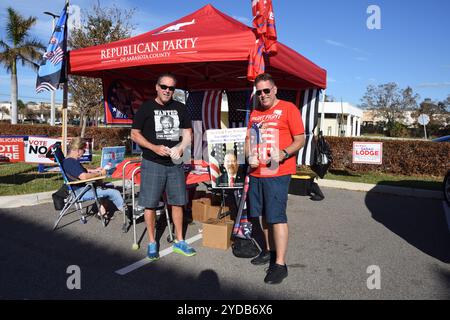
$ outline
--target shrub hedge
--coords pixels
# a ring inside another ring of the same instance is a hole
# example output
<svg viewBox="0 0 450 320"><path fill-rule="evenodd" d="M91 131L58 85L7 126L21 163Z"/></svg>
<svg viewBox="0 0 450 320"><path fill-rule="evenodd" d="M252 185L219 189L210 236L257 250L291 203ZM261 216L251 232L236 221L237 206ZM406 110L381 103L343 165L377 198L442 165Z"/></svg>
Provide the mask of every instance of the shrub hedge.
<svg viewBox="0 0 450 320"><path fill-rule="evenodd" d="M450 169L450 143L442 142L440 143L428 141L412 140L391 140L360 137L356 138L334 137L324 137L330 145L334 159L331 169L355 171L356 172L364 172L373 171L393 174L410 175L426 175L438 177L445 176L446 172ZM381 165L365 164L352 164L352 150L354 141L371 142L383 142L383 156Z"/></svg>
<svg viewBox="0 0 450 320"><path fill-rule="evenodd" d="M334 160L331 169L342 170L347 170L357 172L363 172L374 171L393 174L410 175L426 175L440 177L444 176L450 167L450 143L440 143L428 141L412 140L391 140L360 137L356 138L338 137L327 137L324 137L329 144L332 150ZM85 137L94 139L94 148L97 150L107 146L125 145L129 153L131 149L130 128L114 127L105 128L103 127L87 127ZM353 141L383 142L383 165L356 164L352 164L352 147ZM50 137L57 137L61 136L61 127L54 127L47 125L20 125L0 124L0 135L46 135ZM80 135L81 128L70 126L68 128L68 136L76 136Z"/></svg>

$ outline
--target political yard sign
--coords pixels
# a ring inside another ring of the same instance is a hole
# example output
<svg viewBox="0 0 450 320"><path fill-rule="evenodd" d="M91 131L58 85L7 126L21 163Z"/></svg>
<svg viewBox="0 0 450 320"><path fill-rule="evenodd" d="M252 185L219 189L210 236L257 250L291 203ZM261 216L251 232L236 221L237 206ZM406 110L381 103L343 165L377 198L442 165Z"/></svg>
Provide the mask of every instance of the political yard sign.
<svg viewBox="0 0 450 320"><path fill-rule="evenodd" d="M125 146L117 146L113 147L106 147L102 148L101 167L107 170L107 176L111 176L113 172L114 172L117 165L122 162L125 158L125 153L126 151Z"/></svg>
<svg viewBox="0 0 450 320"><path fill-rule="evenodd" d="M24 154L24 137L0 137L0 162L24 162L25 157Z"/></svg>
<svg viewBox="0 0 450 320"><path fill-rule="evenodd" d="M352 161L353 163L370 164L382 164L382 154L383 146L382 142L353 142L353 154Z"/></svg>
<svg viewBox="0 0 450 320"><path fill-rule="evenodd" d="M53 145L57 143L61 143L62 139L58 138L51 138L41 137L29 136L28 140L25 145L25 162L30 163L54 164L54 159L46 157L50 151ZM85 139L86 141L85 152L81 158L80 157L80 162L87 162L92 161L92 139ZM68 142L69 142L71 138L68 138Z"/></svg>

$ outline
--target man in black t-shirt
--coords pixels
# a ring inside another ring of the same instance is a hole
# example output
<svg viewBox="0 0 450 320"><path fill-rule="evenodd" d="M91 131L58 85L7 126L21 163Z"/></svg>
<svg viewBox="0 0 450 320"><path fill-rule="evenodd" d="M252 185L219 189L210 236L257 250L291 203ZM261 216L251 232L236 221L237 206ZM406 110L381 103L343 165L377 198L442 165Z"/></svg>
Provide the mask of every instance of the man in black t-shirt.
<svg viewBox="0 0 450 320"><path fill-rule="evenodd" d="M147 256L151 261L159 259L159 251L155 239L155 223L156 210L165 192L168 204L172 206L172 219L175 226L176 240L172 250L186 256L192 256L196 254L195 250L183 240L183 207L186 203L186 188L184 171L182 165L173 163L180 159L185 149L190 146L192 133L191 120L184 105L172 99L175 90L176 80L172 74L167 73L161 75L158 79L156 86L157 97L143 103L134 117L131 133L132 140L140 146L143 151L143 158L141 168L141 181L139 201L139 205L145 207L144 215L147 226L149 241L147 252ZM169 118L172 126L169 134L165 123Z"/></svg>

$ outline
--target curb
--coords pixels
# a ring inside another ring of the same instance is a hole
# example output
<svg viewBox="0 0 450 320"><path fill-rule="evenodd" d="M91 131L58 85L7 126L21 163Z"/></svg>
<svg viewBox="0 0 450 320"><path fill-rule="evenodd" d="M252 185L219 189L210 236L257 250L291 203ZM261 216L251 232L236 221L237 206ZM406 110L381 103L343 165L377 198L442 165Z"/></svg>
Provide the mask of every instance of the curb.
<svg viewBox="0 0 450 320"><path fill-rule="evenodd" d="M432 199L443 200L444 196L442 191L429 190L413 188L392 186L386 185L376 185L372 184L358 183L343 181L335 180L319 179L317 183L320 186L354 191L371 192L389 194L393 195L414 197L421 198L427 198Z"/></svg>
<svg viewBox="0 0 450 320"><path fill-rule="evenodd" d="M336 180L319 179L317 182L320 187L327 187L352 191L371 192L394 195L442 200L444 199L443 192L439 191L420 189L382 185L376 185L370 184L349 182ZM32 194L12 196L0 196L0 208L15 208L23 206L29 206L52 202L51 194L57 191L55 189L54 191ZM121 181L116 181L112 183L116 186L121 185Z"/></svg>
<svg viewBox="0 0 450 320"><path fill-rule="evenodd" d="M31 194L11 196L0 196L0 208L15 208L25 206L31 206L46 203L52 202L52 193L56 192L56 190L52 191L46 192Z"/></svg>

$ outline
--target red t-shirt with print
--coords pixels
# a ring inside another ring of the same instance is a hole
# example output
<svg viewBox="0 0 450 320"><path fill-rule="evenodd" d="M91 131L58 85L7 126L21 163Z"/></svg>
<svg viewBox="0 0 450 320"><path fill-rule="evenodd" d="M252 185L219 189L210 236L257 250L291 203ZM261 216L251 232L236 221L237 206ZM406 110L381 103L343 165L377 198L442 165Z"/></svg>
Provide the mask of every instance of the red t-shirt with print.
<svg viewBox="0 0 450 320"><path fill-rule="evenodd" d="M293 103L279 99L278 103L268 110L255 110L251 113L248 125L248 134L250 141L250 146L252 154L258 154L259 160L259 167L253 170L250 174L255 177L274 177L293 174L296 174L296 157L292 157L280 163L271 160L271 154L272 150L282 150L290 145L293 141L293 136L304 134L304 127L300 111Z"/></svg>

